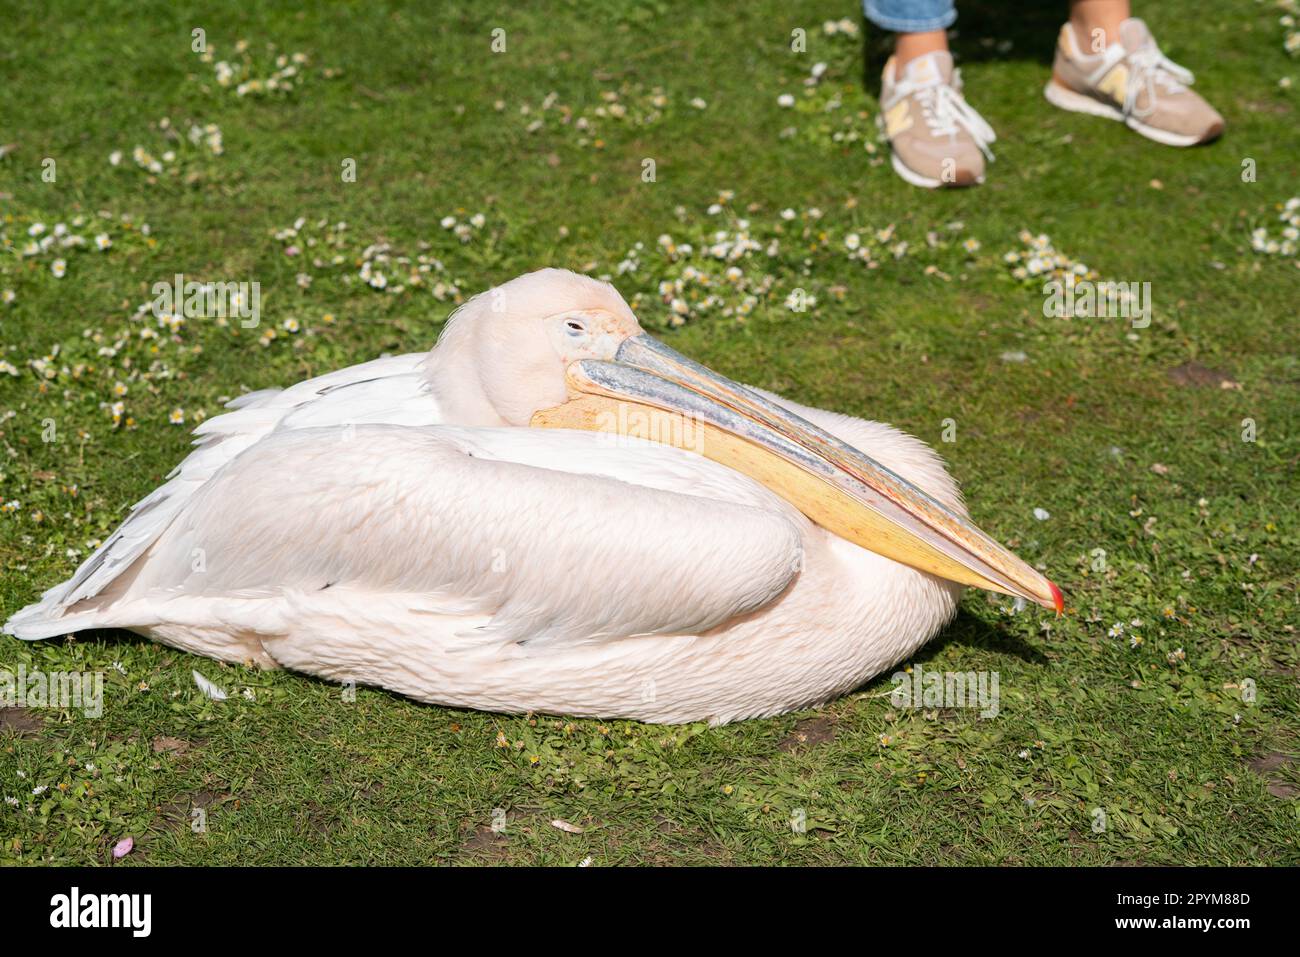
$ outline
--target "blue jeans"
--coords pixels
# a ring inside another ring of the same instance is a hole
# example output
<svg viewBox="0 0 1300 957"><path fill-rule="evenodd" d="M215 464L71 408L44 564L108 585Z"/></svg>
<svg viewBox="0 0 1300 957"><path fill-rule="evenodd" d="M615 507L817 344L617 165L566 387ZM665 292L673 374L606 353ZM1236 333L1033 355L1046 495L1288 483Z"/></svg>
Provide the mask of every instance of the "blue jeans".
<svg viewBox="0 0 1300 957"><path fill-rule="evenodd" d="M924 32L948 28L956 19L957 14L953 0L864 0L864 11L867 19L880 28L895 32Z"/></svg>

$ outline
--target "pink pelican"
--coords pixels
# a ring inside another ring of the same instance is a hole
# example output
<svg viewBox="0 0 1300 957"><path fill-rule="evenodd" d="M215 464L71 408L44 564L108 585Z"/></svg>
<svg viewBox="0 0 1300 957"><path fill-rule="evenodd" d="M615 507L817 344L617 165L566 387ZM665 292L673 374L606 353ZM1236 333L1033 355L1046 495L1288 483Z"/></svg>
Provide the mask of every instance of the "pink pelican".
<svg viewBox="0 0 1300 957"><path fill-rule="evenodd" d="M928 445L889 426L807 407L718 376L647 335L614 286L567 271L545 268L478 295L454 313L431 352L380 358L276 390L251 392L196 429L196 448L69 579L8 620L6 633L36 640L92 628L124 628L199 655L382 687L428 703L505 712L533 711L656 722L727 721L773 715L833 699L910 656L952 619L964 584L1063 609L1057 586L970 523L957 486Z"/></svg>

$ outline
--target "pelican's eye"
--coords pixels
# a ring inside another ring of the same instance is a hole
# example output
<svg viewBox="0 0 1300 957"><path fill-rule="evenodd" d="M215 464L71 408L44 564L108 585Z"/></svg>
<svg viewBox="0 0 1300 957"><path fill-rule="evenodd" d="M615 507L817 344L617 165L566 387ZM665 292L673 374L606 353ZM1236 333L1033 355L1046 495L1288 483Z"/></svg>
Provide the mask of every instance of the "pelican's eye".
<svg viewBox="0 0 1300 957"><path fill-rule="evenodd" d="M611 359L623 337L614 335L607 328L608 320L606 316L594 310L580 310L574 309L546 317L547 336L553 349L566 364L573 361L592 358Z"/></svg>

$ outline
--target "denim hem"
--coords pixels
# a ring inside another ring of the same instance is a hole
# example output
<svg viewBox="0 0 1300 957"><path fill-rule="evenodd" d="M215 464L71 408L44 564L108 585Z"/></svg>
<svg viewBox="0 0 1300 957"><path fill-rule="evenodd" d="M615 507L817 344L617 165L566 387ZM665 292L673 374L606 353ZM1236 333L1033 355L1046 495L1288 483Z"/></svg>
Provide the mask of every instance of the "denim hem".
<svg viewBox="0 0 1300 957"><path fill-rule="evenodd" d="M916 33L945 29L953 24L957 18L957 12L954 5L943 15L926 19L907 19L889 16L881 12L872 0L864 0L864 12L867 19L881 29L901 33Z"/></svg>

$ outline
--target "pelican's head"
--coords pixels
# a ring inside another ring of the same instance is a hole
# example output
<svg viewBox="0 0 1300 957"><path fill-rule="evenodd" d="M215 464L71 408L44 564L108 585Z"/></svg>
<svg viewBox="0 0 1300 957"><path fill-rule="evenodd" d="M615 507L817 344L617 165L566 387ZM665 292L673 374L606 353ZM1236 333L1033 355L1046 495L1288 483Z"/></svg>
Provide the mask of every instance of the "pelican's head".
<svg viewBox="0 0 1300 957"><path fill-rule="evenodd" d="M586 359L612 360L624 341L644 333L628 304L611 284L566 270L549 268L525 274L470 299L453 315L426 363L427 380L447 421L467 425L528 425L535 412L563 403L568 395L565 372L572 363Z"/></svg>
<svg viewBox="0 0 1300 957"><path fill-rule="evenodd" d="M619 293L609 284L563 270L546 269L516 278L467 302L452 319L427 361L428 381L447 423L471 425L503 425L617 431L637 422L638 436L685 447L759 480L825 528L858 545L941 578L1021 597L1060 612L1064 604L1056 586L959 514L876 461L776 403L688 359L646 334Z"/></svg>

